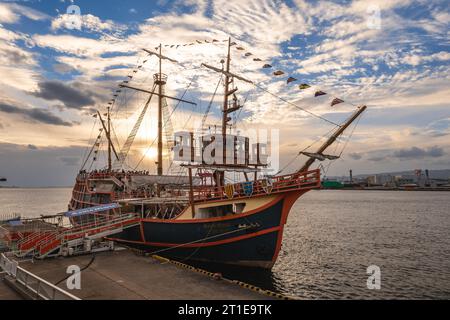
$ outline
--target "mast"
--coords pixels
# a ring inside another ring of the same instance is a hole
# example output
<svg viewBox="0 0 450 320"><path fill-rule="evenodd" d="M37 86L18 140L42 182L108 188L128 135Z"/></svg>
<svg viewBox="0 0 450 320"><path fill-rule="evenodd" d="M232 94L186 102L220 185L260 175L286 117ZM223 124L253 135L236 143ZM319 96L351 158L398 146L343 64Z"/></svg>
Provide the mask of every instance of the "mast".
<svg viewBox="0 0 450 320"><path fill-rule="evenodd" d="M330 145L334 143L337 138L367 109L367 106L363 106L359 107L355 113L341 126L339 128L317 151L318 152L315 153L320 154L326 150ZM302 172L307 171L312 164L313 164L316 159L314 158L309 158L301 168L301 169L296 172Z"/></svg>
<svg viewBox="0 0 450 320"><path fill-rule="evenodd" d="M226 133L228 118L228 111L227 113L228 107L229 86L230 82L230 76L229 71L230 73L231 47L231 37L229 37L228 44L228 49L226 65L225 74L225 81L224 100L223 109L222 130L222 134L225 138Z"/></svg>
<svg viewBox="0 0 450 320"><path fill-rule="evenodd" d="M162 44L160 44L159 49L159 73L158 90L159 94L158 99L158 145L157 168L157 173L160 177L163 173L162 152L163 148L162 127L162 87L163 84L162 79Z"/></svg>
<svg viewBox="0 0 450 320"><path fill-rule="evenodd" d="M157 169L157 173L160 177L163 173L163 115L163 99L170 99L189 104L196 105L196 103L186 100L166 95L163 89L166 84L168 79L167 75L162 73L162 60L164 59L174 63L179 63L179 62L166 56L162 56L162 44L159 45L159 50L155 52L150 50L142 49L149 54L158 57L159 63L159 68L158 72L153 75L154 83L158 88L157 93L154 87L151 91L146 89L132 86L124 84L119 84L119 87L126 88L158 96L158 116L157 114L158 122L158 138L157 163L156 161Z"/></svg>
<svg viewBox="0 0 450 320"><path fill-rule="evenodd" d="M109 113L110 109L108 106L108 123L106 124L102 117L100 112L97 109L97 113L101 123L104 131L105 131L108 142L108 147L109 163L108 163L110 166L111 155L111 151L113 152L117 160L119 160L119 157L114 145L111 140L110 129L111 129L110 118Z"/></svg>
<svg viewBox="0 0 450 320"><path fill-rule="evenodd" d="M111 127L110 108L108 105L107 112L107 129L108 127L107 133L108 139L107 137L108 143L108 170L110 173L112 169L112 165L111 148L111 137L110 133Z"/></svg>

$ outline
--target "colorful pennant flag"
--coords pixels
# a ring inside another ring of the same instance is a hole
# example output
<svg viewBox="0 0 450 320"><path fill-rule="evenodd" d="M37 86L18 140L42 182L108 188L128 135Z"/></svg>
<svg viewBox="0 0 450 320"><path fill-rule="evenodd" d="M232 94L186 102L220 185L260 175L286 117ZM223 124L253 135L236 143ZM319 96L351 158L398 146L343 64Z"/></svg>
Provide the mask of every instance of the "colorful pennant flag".
<svg viewBox="0 0 450 320"><path fill-rule="evenodd" d="M325 95L328 94L322 91L316 91L315 96L316 97Z"/></svg>
<svg viewBox="0 0 450 320"><path fill-rule="evenodd" d="M312 87L308 84L304 83L303 83L297 87L301 90L304 90Z"/></svg>
<svg viewBox="0 0 450 320"><path fill-rule="evenodd" d="M242 47L236 47L237 50L246 50Z"/></svg>
<svg viewBox="0 0 450 320"><path fill-rule="evenodd" d="M253 61L260 62L258 61L263 61L259 58L254 58Z"/></svg>
<svg viewBox="0 0 450 320"><path fill-rule="evenodd" d="M278 76L282 75L285 73L283 71L279 70L277 72L276 70L273 74L273 75Z"/></svg>
<svg viewBox="0 0 450 320"><path fill-rule="evenodd" d="M252 56L252 53L248 52L246 53L245 54L246 57Z"/></svg>
<svg viewBox="0 0 450 320"><path fill-rule="evenodd" d="M265 68L272 68L272 65L268 64L266 64L262 67Z"/></svg>
<svg viewBox="0 0 450 320"><path fill-rule="evenodd" d="M344 102L344 100L337 98L335 98L331 103L332 108L333 106Z"/></svg>
<svg viewBox="0 0 450 320"><path fill-rule="evenodd" d="M287 80L287 84L289 84L289 83L297 81L297 79L293 77L289 77Z"/></svg>

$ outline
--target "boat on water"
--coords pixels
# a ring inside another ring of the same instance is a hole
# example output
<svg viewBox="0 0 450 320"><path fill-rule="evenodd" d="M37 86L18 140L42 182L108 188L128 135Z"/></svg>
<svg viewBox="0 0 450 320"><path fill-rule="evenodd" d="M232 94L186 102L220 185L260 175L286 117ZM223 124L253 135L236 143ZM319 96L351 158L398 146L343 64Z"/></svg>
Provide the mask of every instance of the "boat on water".
<svg viewBox="0 0 450 320"><path fill-rule="evenodd" d="M108 239L145 252L185 261L210 262L271 269L276 261L282 245L283 233L291 208L298 199L308 191L321 188L321 169L310 169L315 161L338 158L323 154L365 110L367 106L359 106L346 121L338 125L332 133L315 152L305 153L308 160L292 173L268 175L265 169L269 165L263 149L268 146L261 143L250 144L249 138L231 133L231 115L245 107L237 97L238 89L234 82L242 81L253 85L252 81L231 71L231 49L237 44L228 38L226 59L221 60L222 67L216 67L203 63L202 67L220 77L224 88L220 130L197 136L195 132L185 131L177 133L170 137L167 133L171 118L168 108L168 101L187 104L196 104L182 98L168 96L164 91L169 77L162 72L162 61L177 64L176 60L162 54L162 44L154 50L145 50L149 55L158 58L159 69L153 76L153 83L150 90L133 85L131 76L120 84L104 115L98 111L95 116L101 123L100 133L86 157L80 172L77 176L69 206L70 211L114 203L121 207L110 210L109 215L130 214L137 216L132 225L115 234L109 235ZM157 154L156 171L153 175L149 170L129 170L123 165L153 97L157 98ZM147 93L148 98L135 125L124 144L119 148L113 141L114 126L111 120L111 111L115 106L118 96L126 90ZM173 162L179 166L181 174L171 174L163 172L163 152L164 144L172 150ZM97 162L101 139L106 139L108 162L102 169L90 170L88 164ZM73 225L85 223L89 216L85 215L71 218ZM229 176L238 177L239 181L230 181Z"/></svg>

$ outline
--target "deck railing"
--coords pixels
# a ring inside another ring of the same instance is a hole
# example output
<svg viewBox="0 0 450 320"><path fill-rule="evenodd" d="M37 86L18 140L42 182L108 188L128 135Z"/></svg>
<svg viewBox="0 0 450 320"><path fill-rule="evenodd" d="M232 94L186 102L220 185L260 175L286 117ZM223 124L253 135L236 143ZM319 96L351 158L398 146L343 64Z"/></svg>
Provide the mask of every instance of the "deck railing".
<svg viewBox="0 0 450 320"><path fill-rule="evenodd" d="M278 193L304 189L306 190L320 188L320 169L299 173L281 176L277 176L269 179L261 179L256 181L250 182L252 189L251 193L244 190L244 183L232 184L233 199L239 198L243 198L251 196L269 194L274 194ZM229 198L225 191L226 187L211 187L203 188L199 187L194 190L194 200L197 202L212 200L228 199Z"/></svg>
<svg viewBox="0 0 450 320"><path fill-rule="evenodd" d="M252 182L252 189L251 196L255 195L272 194L303 189L307 190L312 189L320 188L320 169L280 176L276 176L269 179L260 179ZM194 186L194 202L200 202L214 200L227 199L226 187L222 186L218 187L212 186ZM145 198L150 196L151 191L141 190L134 190L129 192L117 192L111 193L112 197L111 200L116 200L132 198ZM187 187L182 188L176 187L166 187L166 190L162 192L161 197L168 196L166 197L188 196L189 192ZM240 198L249 197L249 193L244 190L243 183L232 184L232 190L234 191L233 198ZM97 173L92 175L97 178L108 178L110 174L104 173Z"/></svg>

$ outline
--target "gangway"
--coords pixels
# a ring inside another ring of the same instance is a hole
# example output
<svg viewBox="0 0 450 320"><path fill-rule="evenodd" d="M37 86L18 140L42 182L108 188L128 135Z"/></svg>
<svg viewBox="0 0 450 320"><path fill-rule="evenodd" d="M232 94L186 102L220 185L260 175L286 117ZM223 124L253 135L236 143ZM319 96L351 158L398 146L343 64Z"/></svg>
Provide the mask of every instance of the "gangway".
<svg viewBox="0 0 450 320"><path fill-rule="evenodd" d="M138 224L138 217L134 214L110 214L110 210L120 208L119 204L111 204L71 211L64 214L65 217L70 219L83 217L88 219L78 219L76 224L71 223L69 227L59 226L54 228L54 230L37 230L17 242L17 249L15 253L17 257L32 257L42 259L48 257L61 255L65 256L112 249L114 244L109 241L101 242L105 237L122 232L124 229L132 227Z"/></svg>

